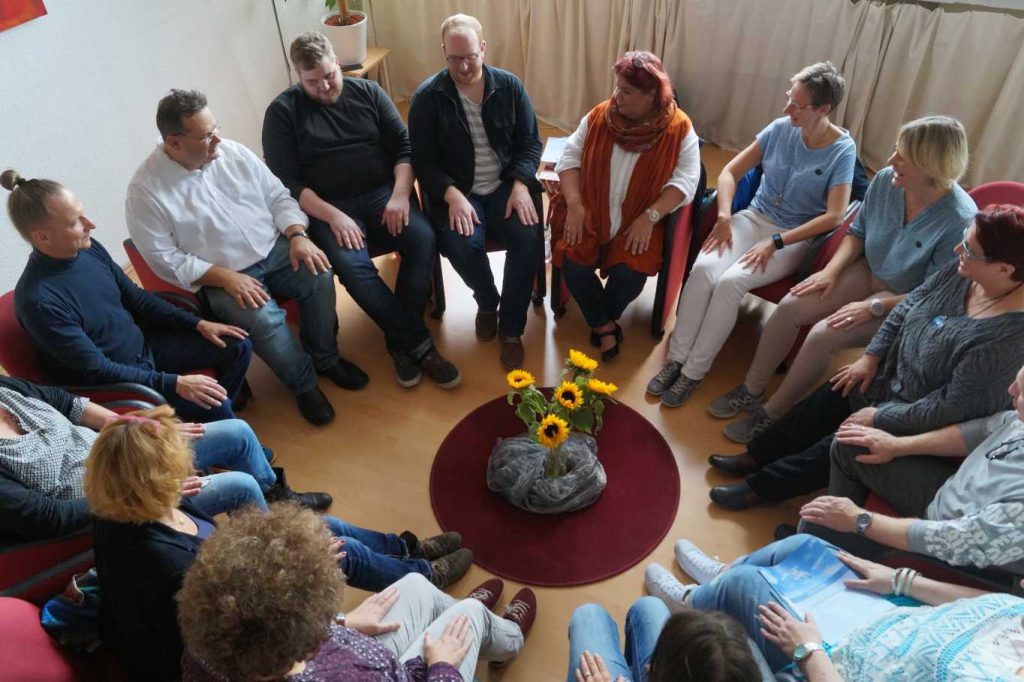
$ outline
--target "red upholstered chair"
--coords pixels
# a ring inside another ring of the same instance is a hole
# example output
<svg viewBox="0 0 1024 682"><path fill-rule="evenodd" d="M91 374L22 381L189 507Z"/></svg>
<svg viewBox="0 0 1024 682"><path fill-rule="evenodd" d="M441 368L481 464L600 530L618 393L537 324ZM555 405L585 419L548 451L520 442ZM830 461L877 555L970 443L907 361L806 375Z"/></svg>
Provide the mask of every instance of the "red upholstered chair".
<svg viewBox="0 0 1024 682"><path fill-rule="evenodd" d="M0 660L2 664L1 679L22 682L53 682L72 681L82 679L83 670L73 659L63 652L56 642L47 634L40 624L40 607L20 599L0 597Z"/></svg>
<svg viewBox="0 0 1024 682"><path fill-rule="evenodd" d="M981 210L991 204L1009 204L1024 205L1024 183L1009 181L999 181L982 184L972 189L969 194Z"/></svg>
<svg viewBox="0 0 1024 682"><path fill-rule="evenodd" d="M663 264L657 276L655 297L652 307L650 329L652 336L661 339L665 330L665 321L673 311L691 262L694 229L702 219L702 200L706 184L706 168L701 161L700 177L693 201L670 214L667 219L663 247ZM565 305L571 295L561 276L561 269L552 264L551 285L551 308L557 320L565 314Z"/></svg>
<svg viewBox="0 0 1024 682"><path fill-rule="evenodd" d="M15 597L40 605L55 594L60 593L67 585L74 574L81 573L94 565L91 528L87 527L59 538L15 544L0 545L0 597Z"/></svg>

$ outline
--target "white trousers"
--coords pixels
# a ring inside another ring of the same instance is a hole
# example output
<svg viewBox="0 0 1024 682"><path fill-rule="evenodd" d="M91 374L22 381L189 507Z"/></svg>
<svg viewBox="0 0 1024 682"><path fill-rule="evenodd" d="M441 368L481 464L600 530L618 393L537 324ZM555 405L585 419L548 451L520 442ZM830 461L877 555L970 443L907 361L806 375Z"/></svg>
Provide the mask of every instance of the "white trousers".
<svg viewBox="0 0 1024 682"><path fill-rule="evenodd" d="M401 622L400 630L375 637L377 641L391 651L403 661L423 655L423 634L428 631L434 641L439 639L447 623L456 616L463 615L469 618L472 642L469 650L458 668L464 680L471 682L474 678L478 659L504 661L514 658L522 648L524 640L518 625L491 612L477 599L457 600L438 589L421 574L411 572L393 584L399 589L399 599L385 617L384 622Z"/></svg>
<svg viewBox="0 0 1024 682"><path fill-rule="evenodd" d="M669 347L668 359L682 363L682 373L690 379L701 380L708 372L715 358L734 327L743 296L750 291L788 276L798 268L808 247L807 240L786 246L771 255L763 272L753 272L736 262L747 250L780 230L763 215L748 209L732 215L732 246L720 255L715 251L699 255L684 287L677 312L677 319Z"/></svg>

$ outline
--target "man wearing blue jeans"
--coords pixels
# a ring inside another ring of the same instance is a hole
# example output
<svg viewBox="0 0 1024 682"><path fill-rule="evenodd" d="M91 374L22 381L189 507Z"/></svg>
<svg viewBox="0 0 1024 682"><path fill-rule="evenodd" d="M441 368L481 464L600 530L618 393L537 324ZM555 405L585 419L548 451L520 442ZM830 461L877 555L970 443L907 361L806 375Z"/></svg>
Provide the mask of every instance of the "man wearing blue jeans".
<svg viewBox="0 0 1024 682"><path fill-rule="evenodd" d="M137 247L156 274L175 285L202 293L216 317L247 332L255 350L295 396L301 414L313 425L323 425L335 418L333 407L317 386L317 374L328 376L341 388L360 389L369 381L364 371L338 354L335 290L327 257L306 234L307 218L285 188L260 159L242 145L219 137L219 127L201 92L173 90L158 105L157 122L163 141L140 166L129 184L125 207L128 226ZM299 309L300 346L286 324L286 314L271 295L296 299Z"/></svg>
<svg viewBox="0 0 1024 682"><path fill-rule="evenodd" d="M282 92L267 108L263 129L263 148L268 165L310 218L310 236L322 248L344 287L384 333L386 346L393 359L397 381L404 387L416 386L424 372L442 388L453 388L461 381L457 368L439 354L423 319L436 253L436 239L428 221L412 197L413 181L408 133L393 103L376 82L358 78L344 78L332 45L323 34L311 31L299 35L291 44L290 55L299 83ZM370 245L381 251L397 251L402 258L394 293L382 280L369 254Z"/></svg>
<svg viewBox="0 0 1024 682"><path fill-rule="evenodd" d="M585 650L598 655L603 659L612 680L617 680L621 677L638 682L647 679L647 668L661 632L670 616L669 609L662 600L648 596L639 599L628 609L625 625L626 642L624 651L620 643L617 624L603 607L594 603L582 605L575 610L569 623L569 635L570 645L568 682L578 682L575 673Z"/></svg>
<svg viewBox="0 0 1024 682"><path fill-rule="evenodd" d="M500 336L502 365L508 370L522 366L524 358L522 338L543 237L538 213L540 186L536 178L542 148L535 113L521 81L512 73L484 65L485 42L481 25L475 18L459 14L449 17L441 26L442 49L448 67L427 79L417 89L410 104L409 119L413 166L425 193L434 225L439 231L439 247L472 291L477 304L476 335L484 341ZM489 264L486 247L488 237L504 245L507 251L500 297Z"/></svg>

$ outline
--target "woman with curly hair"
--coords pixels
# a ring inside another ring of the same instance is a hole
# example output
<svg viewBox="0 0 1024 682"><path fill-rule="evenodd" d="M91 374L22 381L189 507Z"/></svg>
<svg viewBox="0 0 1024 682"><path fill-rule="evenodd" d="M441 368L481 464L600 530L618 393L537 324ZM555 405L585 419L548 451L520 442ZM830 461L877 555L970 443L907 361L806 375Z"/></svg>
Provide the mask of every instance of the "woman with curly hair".
<svg viewBox="0 0 1024 682"><path fill-rule="evenodd" d="M184 679L190 682L217 682L251 680L341 681L374 680L450 682L473 679L478 657L504 663L518 654L534 619L537 605L532 591L525 587L511 600L502 619L490 612L501 594L503 582L493 578L474 590L468 599L457 601L440 591L421 576L411 573L383 592L373 596L343 617L337 615L343 603L344 580L334 566L339 544L331 542L315 515L292 505L277 505L267 514L244 512L228 518L204 545L182 583L178 613L185 646Z"/></svg>
<svg viewBox="0 0 1024 682"><path fill-rule="evenodd" d="M181 641L176 623L174 596L202 543L214 532L214 520L182 497L183 484L192 473L193 457L171 408L164 405L154 410L110 418L97 438L86 462L85 487L87 501L96 519L93 532L95 560L103 597L99 612L101 637L106 645L127 655L132 679L165 680L180 678ZM456 549L462 538L454 532L417 542L412 534L402 537L352 526L330 516L313 517L322 532L332 534L339 549L332 570L342 569L355 587L379 591L410 571L443 586L457 580L469 567L473 554L466 549ZM258 560L251 561L248 568L263 580L267 577ZM264 519L264 510L256 511Z"/></svg>

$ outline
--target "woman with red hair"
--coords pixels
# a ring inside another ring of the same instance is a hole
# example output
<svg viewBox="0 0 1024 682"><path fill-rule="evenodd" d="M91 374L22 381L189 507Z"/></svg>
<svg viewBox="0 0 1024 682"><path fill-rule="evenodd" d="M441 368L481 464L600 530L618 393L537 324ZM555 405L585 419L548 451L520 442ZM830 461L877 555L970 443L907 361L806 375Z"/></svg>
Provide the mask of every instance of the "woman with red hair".
<svg viewBox="0 0 1024 682"><path fill-rule="evenodd" d="M602 359L609 360L618 355L622 333L617 321L627 305L641 293L647 277L656 274L661 266L665 216L693 200L700 177L699 141L688 116L675 104L672 85L659 58L648 51L627 52L613 67L617 83L611 98L591 109L571 136L555 169L561 180L560 193L554 198L551 224L555 264L563 268L566 283L591 328L591 343L601 349ZM595 271L599 268L608 278L603 286Z"/></svg>

